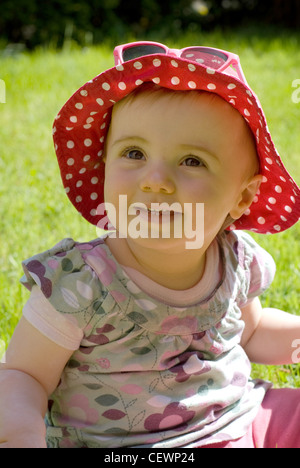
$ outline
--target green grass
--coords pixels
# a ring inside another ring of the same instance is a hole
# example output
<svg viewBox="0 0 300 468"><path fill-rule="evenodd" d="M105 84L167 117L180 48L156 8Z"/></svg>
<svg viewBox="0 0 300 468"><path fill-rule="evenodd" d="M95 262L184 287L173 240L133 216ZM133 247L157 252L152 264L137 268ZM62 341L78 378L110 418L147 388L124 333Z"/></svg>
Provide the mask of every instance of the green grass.
<svg viewBox="0 0 300 468"><path fill-rule="evenodd" d="M70 205L63 190L53 148L51 130L54 117L67 98L82 84L113 64L112 51L109 46L93 47L83 50L70 45L59 53L48 48L12 57L1 57L0 79L4 80L6 85L6 104L0 104L0 168L1 174L0 197L0 356L4 350L20 317L23 305L30 294L18 284L22 273L20 261L55 244L63 237L72 237L79 241L96 238L96 229L85 222ZM187 36L169 44L180 47L200 43L234 51L240 55L242 64L249 82L260 98L266 113L271 133L287 167L292 173L296 181L300 184L300 164L299 159L300 137L299 129L300 105L292 102L292 82L300 77L300 57L299 36L269 36L264 38L251 35L216 32L212 34ZM300 292L300 228L299 223L287 232L270 236L254 236L273 256L277 264L277 275L271 287L262 297L263 305L281 308L295 314L300 314L299 304ZM254 365L253 376L271 380L276 387L289 386L300 387L300 374L299 365L275 367Z"/></svg>

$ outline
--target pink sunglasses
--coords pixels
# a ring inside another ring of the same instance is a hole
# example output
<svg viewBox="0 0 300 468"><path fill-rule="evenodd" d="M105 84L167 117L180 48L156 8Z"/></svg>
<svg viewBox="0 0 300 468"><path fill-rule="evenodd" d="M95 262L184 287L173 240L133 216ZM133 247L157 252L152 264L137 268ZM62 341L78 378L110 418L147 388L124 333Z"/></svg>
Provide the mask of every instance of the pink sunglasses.
<svg viewBox="0 0 300 468"><path fill-rule="evenodd" d="M119 65L130 60L145 56L160 54L182 58L202 65L207 68L210 68L229 75L236 77L247 85L248 85L242 69L238 55L220 49L198 46L193 46L181 49L170 49L164 45L159 43L146 41L144 42L135 42L117 46L114 50L115 66Z"/></svg>

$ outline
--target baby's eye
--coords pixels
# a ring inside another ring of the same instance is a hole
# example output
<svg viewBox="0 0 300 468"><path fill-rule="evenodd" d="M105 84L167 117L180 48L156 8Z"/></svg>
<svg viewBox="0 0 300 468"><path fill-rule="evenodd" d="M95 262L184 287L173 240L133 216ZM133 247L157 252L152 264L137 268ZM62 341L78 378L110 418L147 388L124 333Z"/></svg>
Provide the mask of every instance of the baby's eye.
<svg viewBox="0 0 300 468"><path fill-rule="evenodd" d="M123 152L122 156L128 159L139 160L145 159L145 157L142 151L138 149L134 148L130 149L128 149Z"/></svg>
<svg viewBox="0 0 300 468"><path fill-rule="evenodd" d="M199 158L192 156L188 156L190 157L187 157L183 160L182 165L192 167L198 167L205 166L205 164Z"/></svg>

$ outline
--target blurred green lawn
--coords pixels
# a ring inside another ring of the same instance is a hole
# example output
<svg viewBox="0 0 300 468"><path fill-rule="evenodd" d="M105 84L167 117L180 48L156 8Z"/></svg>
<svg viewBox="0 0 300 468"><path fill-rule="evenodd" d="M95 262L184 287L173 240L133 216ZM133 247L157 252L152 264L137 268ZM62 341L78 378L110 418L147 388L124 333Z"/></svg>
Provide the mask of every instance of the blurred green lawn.
<svg viewBox="0 0 300 468"><path fill-rule="evenodd" d="M0 169L1 173L0 202L0 356L7 344L22 311L22 307L29 294L18 282L22 274L21 261L36 253L47 249L65 237L72 237L79 241L97 238L96 229L85 222L70 205L62 187L53 147L51 127L55 116L63 104L78 87L105 69L113 65L112 49L106 45L82 49L68 43L61 52L45 49L10 57L1 57L0 78L6 83L6 104L0 103ZM238 53L249 83L259 96L265 111L271 133L283 160L298 184L300 183L300 133L299 129L300 104L292 103L293 81L300 78L300 56L299 37L258 37L216 32L212 34L187 36L169 44L172 48L198 44L212 46ZM299 223L287 232L270 236L254 236L258 242L272 254L277 264L277 275L271 287L262 297L263 305L281 308L295 314L300 314L299 302L300 294L300 227ZM253 376L272 380L276 386L300 386L300 365L278 367L253 365Z"/></svg>

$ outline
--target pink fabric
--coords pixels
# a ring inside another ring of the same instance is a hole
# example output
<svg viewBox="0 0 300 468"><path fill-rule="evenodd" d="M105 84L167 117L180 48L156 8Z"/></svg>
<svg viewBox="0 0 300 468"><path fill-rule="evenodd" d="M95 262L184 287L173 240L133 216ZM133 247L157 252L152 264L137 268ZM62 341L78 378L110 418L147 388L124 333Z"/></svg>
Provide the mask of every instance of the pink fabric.
<svg viewBox="0 0 300 468"><path fill-rule="evenodd" d="M256 418L252 424L247 434L243 437L234 441L219 443L207 446L205 448L300 448L300 389L270 389L267 393Z"/></svg>

